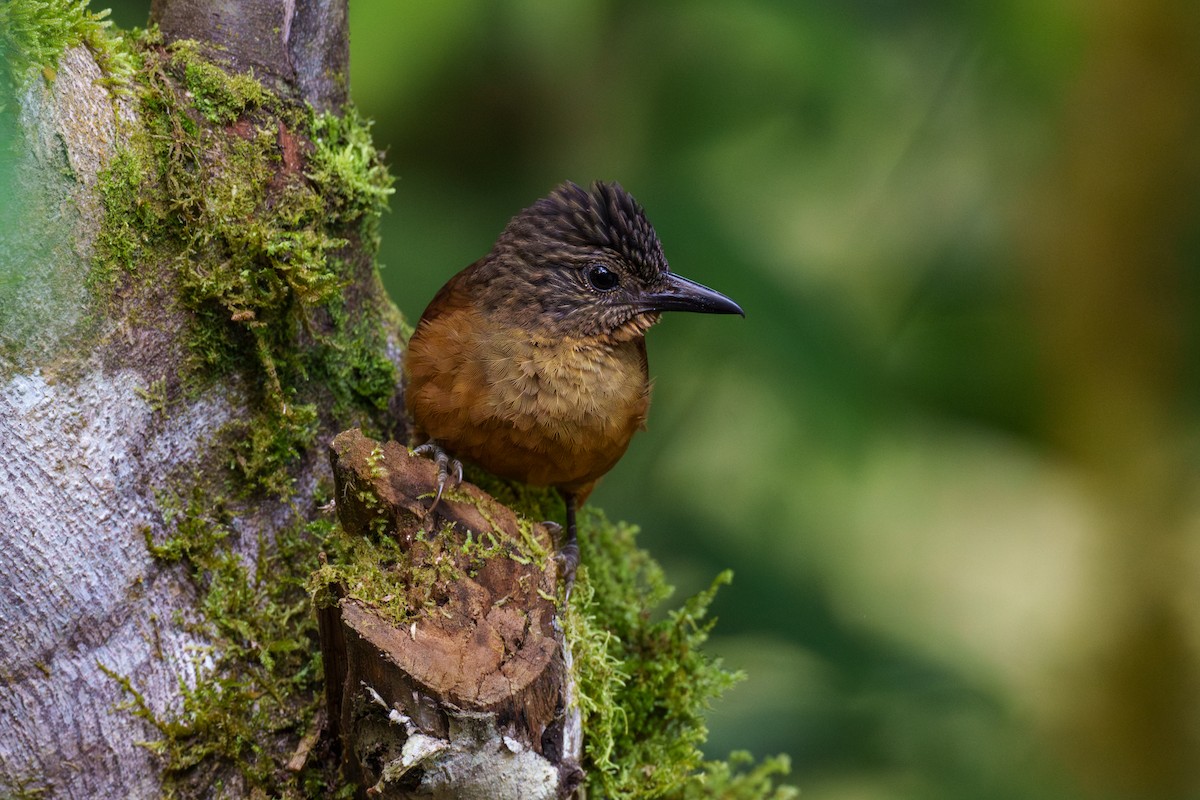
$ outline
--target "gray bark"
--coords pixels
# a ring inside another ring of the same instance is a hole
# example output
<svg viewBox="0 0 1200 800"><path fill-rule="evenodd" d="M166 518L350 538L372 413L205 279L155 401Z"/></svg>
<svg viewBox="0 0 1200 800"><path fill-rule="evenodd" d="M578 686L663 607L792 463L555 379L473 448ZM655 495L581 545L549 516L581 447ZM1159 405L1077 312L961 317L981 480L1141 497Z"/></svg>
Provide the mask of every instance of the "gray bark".
<svg viewBox="0 0 1200 800"><path fill-rule="evenodd" d="M294 93L320 111L340 108L348 98L349 76L348 0L244 0L235 3L223 0L153 0L150 20L158 24L165 40L192 39L199 41L212 54L217 54L244 70L250 70L277 89Z"/></svg>
<svg viewBox="0 0 1200 800"><path fill-rule="evenodd" d="M126 676L156 717L167 719L181 710L181 688L210 666L203 655L206 643L185 621L197 617L195 589L182 570L152 560L146 539L167 534L157 493L169 478L228 457L218 450L221 428L249 415L252 390L236 377L173 403L165 414L146 390L157 381L179 373L186 353L180 343L187 321L177 310L133 299L127 307L97 308L86 281L103 215L97 177L116 151L124 124L137 124L134 103L111 93L90 50L80 45L65 51L53 73L37 74L7 111L16 121L15 140L2 142L0 236L0 554L0 796L156 798L162 795L160 760L139 742L159 738L155 728L122 705L130 699L113 675ZM338 107L345 99L345 3L254 5L283 11L238 25L239 43L240 68L256 67L320 108ZM329 471L325 458L310 454L295 468L296 499L247 501L237 508L235 550L249 563L277 528L311 512L311 489ZM280 24L294 34L262 57L253 55L265 29ZM373 275L351 291L359 298L376 298L379 289ZM319 69L328 66L316 80L295 81L296 73ZM393 331L389 356L399 363L400 345ZM324 431L314 452L320 452L334 431ZM165 13L190 4L163 4Z"/></svg>
<svg viewBox="0 0 1200 800"><path fill-rule="evenodd" d="M188 612L192 593L175 572L158 570L147 550L143 529L163 527L155 497L156 476L199 459L218 429L239 413L239 392L214 388L164 418L140 392L170 367L165 347L140 340L143 333L122 319L86 320L87 290L84 282L101 211L95 192L98 170L113 153L119 118L133 113L97 82L101 72L87 49L77 46L63 56L54 82L38 80L21 96L20 122L26 145L15 171L21 226L6 225L1 274L6 282L0 320L5 352L0 375L0 551L5 554L0 579L0 730L0 786L50 789L58 797L157 797L160 791L155 758L136 742L154 737L147 723L116 707L124 699L119 685L101 671L100 665L136 681L153 710L163 714L177 704L179 680L193 678L194 648L204 644L172 621L174 612ZM262 509L260 521L268 525L273 509Z"/></svg>

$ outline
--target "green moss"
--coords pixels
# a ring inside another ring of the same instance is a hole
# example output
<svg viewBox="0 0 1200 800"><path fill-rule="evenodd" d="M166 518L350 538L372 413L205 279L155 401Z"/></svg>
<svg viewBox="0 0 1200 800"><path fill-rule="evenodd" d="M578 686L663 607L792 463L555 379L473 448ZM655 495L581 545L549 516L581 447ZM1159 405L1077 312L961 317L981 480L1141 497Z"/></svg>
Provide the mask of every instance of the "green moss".
<svg viewBox="0 0 1200 800"><path fill-rule="evenodd" d="M500 479L467 462L464 466L464 478L477 486L504 505L515 511L524 522L555 520L565 519L565 506L561 494L553 488L531 486L518 482Z"/></svg>
<svg viewBox="0 0 1200 800"><path fill-rule="evenodd" d="M542 562L549 554L532 539L516 542L505 540L486 532L477 537L469 533L465 542L451 525L433 532L418 532L413 543L402 547L395 537L395 531L378 530L370 537L351 535L339 529L326 538L324 547L329 559L309 578L308 587L318 608L332 606L344 597L356 600L378 612L380 616L397 626L405 626L416 618L419 611L436 608L439 588L468 576L474 576L487 560L498 558L510 558L521 563ZM375 499L367 492L359 498L370 507ZM448 494L446 499L469 500L465 495Z"/></svg>
<svg viewBox="0 0 1200 800"><path fill-rule="evenodd" d="M292 482L288 469L296 454L307 450L314 442L319 431L316 405L291 403L280 409L263 410L250 419L235 421L226 428L232 442L230 466L240 479L243 491L260 492L277 495L286 495L291 492Z"/></svg>
<svg viewBox="0 0 1200 800"><path fill-rule="evenodd" d="M799 790L790 786L776 786L774 777L787 775L790 771L790 762L786 756L780 755L755 764L752 756L744 751L734 751L727 761L716 761L706 762L700 775L688 782L679 796L680 800L791 800L800 796Z"/></svg>
<svg viewBox="0 0 1200 800"><path fill-rule="evenodd" d="M635 544L636 528L608 522L599 511L588 507L581 516L581 566L573 599L563 618L564 630L572 644L585 732L585 764L591 789L605 798L659 797L685 786L700 766L703 757L698 748L708 735L702 714L709 703L742 676L724 670L699 650L712 624L702 620L718 586L729 581L730 575L723 572L710 588L657 622L650 622L650 613L672 593L658 565Z"/></svg>
<svg viewBox="0 0 1200 800"><path fill-rule="evenodd" d="M193 686L181 681L182 711L162 718L154 713L129 679L100 667L120 684L127 696L126 708L155 727L160 737L143 745L163 758L166 797L208 794L208 780L217 767L234 767L249 789L274 792L295 782L321 788L306 796L323 797L336 777L336 766L313 764L297 778L283 769L297 739L309 729L324 698L316 626L304 585L304 572L291 566L316 563L319 549L333 526L327 521L297 522L277 535L273 543L259 542L257 561L248 566L229 545L237 536L229 501L195 485L181 493L163 492L158 499L169 536L155 542L147 531L147 547L158 560L183 567L200 592L198 617L178 621L211 646L197 656L197 678Z"/></svg>
<svg viewBox="0 0 1200 800"><path fill-rule="evenodd" d="M231 469L246 497L257 492L286 493L290 486L289 468L313 443L319 428L362 424L389 405L398 381L383 338L391 321L382 303L346 314L343 288L357 278L360 261L347 261L348 254L375 252L375 226L391 191L391 178L370 141L368 126L351 110L342 118L284 105L249 74L231 74L202 57L196 44L182 41L163 49L150 33L140 41L142 129L134 130L100 176L100 189L107 213L97 241L91 280L98 291L124 295L162 290L139 284L139 276L174 276L172 301L191 323L184 339L189 355L182 380L192 395L214 382L241 374L252 393L253 414L229 428ZM319 419L317 408L329 408L332 419Z"/></svg>
<svg viewBox="0 0 1200 800"><path fill-rule="evenodd" d="M182 69L184 85L191 95L194 106L209 122L220 125L229 125L252 110L272 103L274 99L251 74L231 74L200 56L198 44L191 42L180 42L173 48L172 61Z"/></svg>
<svg viewBox="0 0 1200 800"><path fill-rule="evenodd" d="M14 778L6 789L5 800L42 800L53 795L54 788L52 784L47 783L41 774L26 774Z"/></svg>
<svg viewBox="0 0 1200 800"><path fill-rule="evenodd" d="M134 150L121 148L105 167L104 176L98 187L101 199L106 211L106 219L95 244L96 251L105 255L98 260L88 279L93 283L109 284L116 279L118 272L129 272L133 270L143 250L144 242L160 236L162 208L156 208L153 199L141 194L141 188L146 169L140 154Z"/></svg>
<svg viewBox="0 0 1200 800"><path fill-rule="evenodd" d="M4 65L0 79L19 88L38 70L51 79L62 55L68 48L82 44L87 46L95 57L104 74L104 81L112 87L124 90L135 70L135 62L121 38L110 30L109 9L96 12L88 11L88 0L6 0L0 7L0 65Z"/></svg>
<svg viewBox="0 0 1200 800"><path fill-rule="evenodd" d="M341 306L329 309L338 327L347 332L346 336L323 343L325 351L316 361L317 366L312 375L312 379L325 385L341 387L335 398L339 406L334 413L339 413L349 406L359 406L383 412L388 409L394 396L398 378L395 364L388 356L389 349L384 327L368 317L350 320ZM366 432L369 436L375 434L368 428Z"/></svg>
<svg viewBox="0 0 1200 800"><path fill-rule="evenodd" d="M600 511L587 506L580 516L581 564L569 604L562 616L563 629L571 646L578 701L584 722L584 763L590 796L618 799L666 797L784 800L795 795L789 788L775 786L774 776L787 772L786 758L770 759L756 766L741 754L728 761L705 762L700 749L707 736L704 715L711 702L740 678L701 650L714 622L704 617L718 587L729 581L729 573L719 574L710 588L662 615L652 614L672 593L657 563L636 544L636 528L608 522ZM540 561L552 555L540 546L503 546L486 536L458 544L453 530L421 536L407 553L389 531L370 537L349 535L339 530L325 539L329 559L308 583L318 605L329 606L346 595L367 604L398 627L413 621L415 610L433 605L436 587L476 568L487 558L502 557ZM498 480L471 469L471 481L478 479L494 497L522 514L522 529L532 529L533 521L561 517L562 504L556 492ZM362 488L357 497L369 507L376 500ZM440 565L436 568L412 566L416 563Z"/></svg>
<svg viewBox="0 0 1200 800"><path fill-rule="evenodd" d="M353 107L348 107L343 116L322 114L313 116L310 134L314 147L306 174L329 204L328 211L344 224L362 220L364 237L378 246L377 223L380 211L392 192L392 178L379 158L370 135L370 122L362 119Z"/></svg>
<svg viewBox="0 0 1200 800"><path fill-rule="evenodd" d="M636 544L636 527L608 521L600 511L586 506L580 518L581 563L575 590L563 617L564 630L571 643L585 733L585 766L590 791L604 798L700 797L785 798L789 794L772 794L770 776L782 768L782 761L768 762L745 775L736 775L736 767L720 762L704 764L700 747L708 737L704 714L711 702L744 676L726 670L701 649L715 621L704 618L718 588L731 580L731 572L721 573L708 588L656 621L651 613L672 594L657 563ZM705 794L706 785L737 786L737 794Z"/></svg>

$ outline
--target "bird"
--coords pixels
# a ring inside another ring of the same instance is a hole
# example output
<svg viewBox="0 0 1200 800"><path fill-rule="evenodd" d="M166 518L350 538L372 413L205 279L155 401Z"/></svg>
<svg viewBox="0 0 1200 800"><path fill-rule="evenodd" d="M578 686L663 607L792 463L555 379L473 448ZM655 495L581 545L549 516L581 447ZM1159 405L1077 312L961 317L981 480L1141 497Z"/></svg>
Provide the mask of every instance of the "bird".
<svg viewBox="0 0 1200 800"><path fill-rule="evenodd" d="M535 486L556 487L566 506L566 540L559 552L572 578L579 558L576 513L600 478L616 464L647 419L651 388L644 334L668 311L745 315L741 307L723 294L671 272L659 239L640 204L616 182L594 181L588 190L568 180L512 217L487 254L450 278L427 306L409 339L405 363L406 405L414 424L414 453L433 457L439 469L435 506L448 482L461 481L463 458L497 476Z"/></svg>

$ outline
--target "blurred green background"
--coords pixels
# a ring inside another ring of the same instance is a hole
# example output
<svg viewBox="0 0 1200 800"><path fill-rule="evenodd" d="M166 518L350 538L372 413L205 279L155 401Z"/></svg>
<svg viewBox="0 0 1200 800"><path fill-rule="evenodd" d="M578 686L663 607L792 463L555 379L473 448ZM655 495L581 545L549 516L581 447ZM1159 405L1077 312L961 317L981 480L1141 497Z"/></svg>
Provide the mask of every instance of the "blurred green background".
<svg viewBox="0 0 1200 800"><path fill-rule="evenodd" d="M448 276L485 253L509 217L563 180L619 179L646 207L676 271L726 292L746 308L747 319L670 315L648 338L656 393L649 426L593 497L612 516L633 520L682 593L696 591L727 565L737 577L718 599L714 650L750 676L712 712L710 752L790 753L794 782L809 800L861 798L1200 798L1200 408L1197 404L1200 282L1200 5L1186 0L1005 0L976 4L913 0L694 0L352 2L352 91L399 181L383 231L384 282L410 322ZM148 2L116 6L119 25L144 25Z"/></svg>

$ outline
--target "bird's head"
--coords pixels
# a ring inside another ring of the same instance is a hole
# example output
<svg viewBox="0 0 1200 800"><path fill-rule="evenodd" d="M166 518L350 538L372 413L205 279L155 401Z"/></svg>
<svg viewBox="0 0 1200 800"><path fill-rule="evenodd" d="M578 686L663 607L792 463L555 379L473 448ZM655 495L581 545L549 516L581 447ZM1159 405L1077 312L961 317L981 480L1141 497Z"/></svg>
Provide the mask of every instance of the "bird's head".
<svg viewBox="0 0 1200 800"><path fill-rule="evenodd" d="M568 181L511 219L489 255L476 266L476 279L482 281L492 310L522 325L534 324L555 335L626 340L643 335L663 311L689 311L705 313L744 314L738 304L721 294L671 272L657 236L638 202L616 183L595 182L588 191Z"/></svg>

